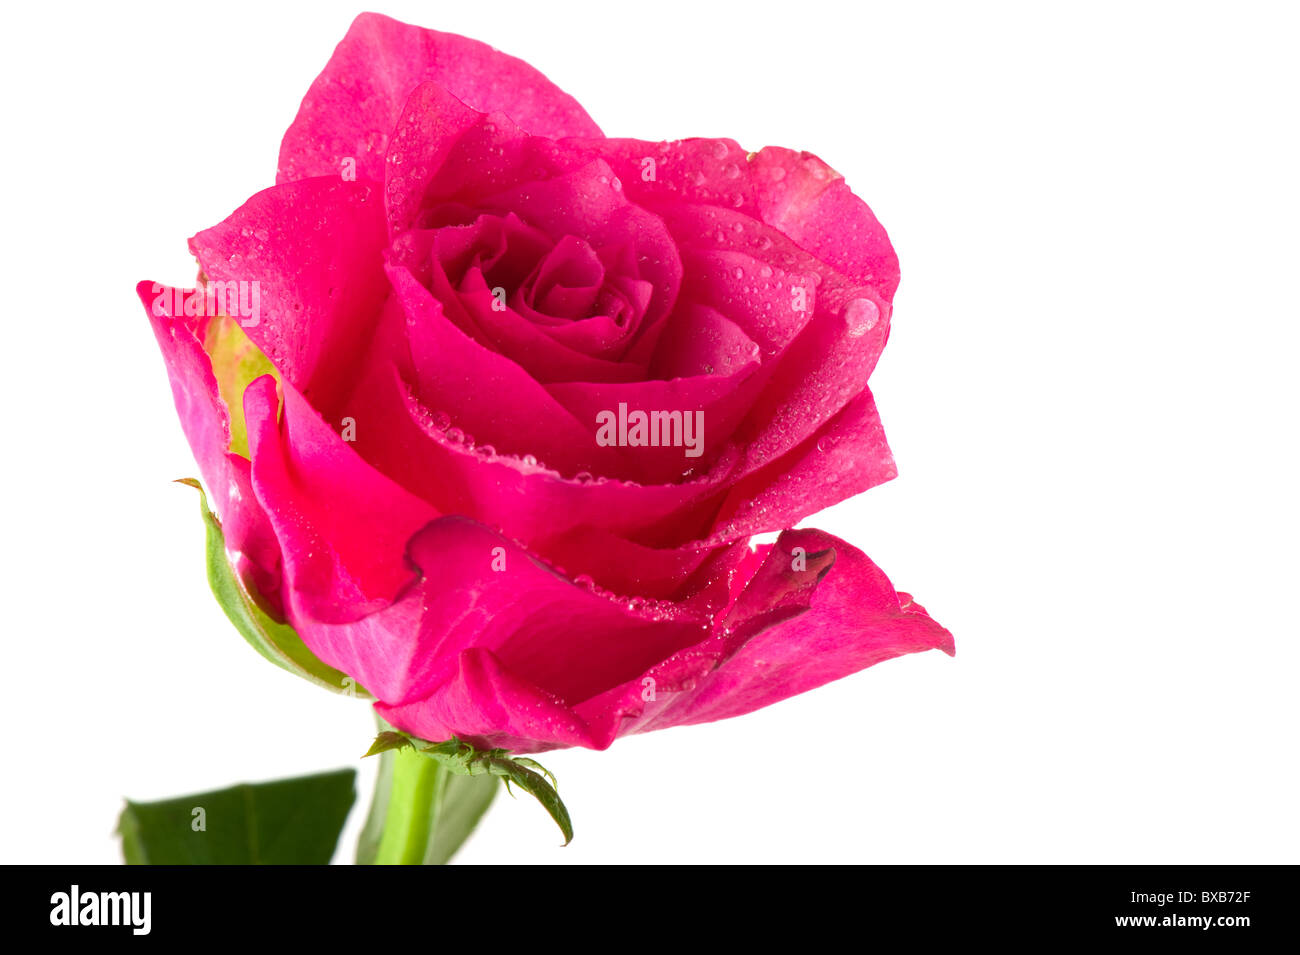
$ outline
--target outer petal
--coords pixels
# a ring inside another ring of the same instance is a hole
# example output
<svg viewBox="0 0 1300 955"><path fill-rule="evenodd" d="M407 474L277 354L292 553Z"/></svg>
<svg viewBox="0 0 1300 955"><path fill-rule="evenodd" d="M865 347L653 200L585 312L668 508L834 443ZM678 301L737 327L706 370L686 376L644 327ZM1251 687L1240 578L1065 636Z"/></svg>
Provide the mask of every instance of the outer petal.
<svg viewBox="0 0 1300 955"><path fill-rule="evenodd" d="M209 357L200 340L207 319L174 315L172 305L190 290L177 290L142 281L137 287L165 360L176 407L184 432L197 461L215 509L222 522L227 549L235 559L237 572L251 581L264 596L275 602L280 584L280 552L267 517L253 494L247 460L229 451L231 439L228 409L221 397Z"/></svg>
<svg viewBox="0 0 1300 955"><path fill-rule="evenodd" d="M890 306L871 286L853 282L813 258L780 233L737 212L694 206L658 206L673 235L694 262L752 259L757 271L741 269L740 288L722 294L714 307L738 320L750 337L764 343L764 370L771 377L748 415L746 450L747 470L763 467L815 433L850 400L863 391L888 337ZM758 316L745 317L746 297L766 299L767 330L751 324ZM793 314L778 318L781 309Z"/></svg>
<svg viewBox="0 0 1300 955"><path fill-rule="evenodd" d="M585 599L583 592L531 562L520 579L473 570L485 557L481 549L495 539L470 522L447 519L425 530L411 550L451 554L452 577L418 600L437 619L439 601L465 606L464 586L474 593L456 627L421 625L422 642L432 641L434 632L449 633L436 648L444 659L403 704L383 701L376 707L399 728L436 740L455 734L478 744L530 752L575 745L604 749L620 735L737 716L899 655L934 648L953 653L952 637L905 594L897 594L883 573L856 548L818 530L787 531L774 546L754 552L741 548L719 552L701 572L732 588L730 605L705 640L664 652L697 626L701 617L687 610L691 602L626 610L624 619L610 618L606 598ZM632 678L581 698L616 672L604 660L627 664L629 650L646 647L646 633L629 645L639 617L659 633L661 658ZM599 633L603 668L598 675L589 668L594 654L581 635ZM508 547L508 567L522 555Z"/></svg>
<svg viewBox="0 0 1300 955"><path fill-rule="evenodd" d="M588 726L566 705L509 671L491 650L470 647L459 655L455 673L447 683L422 700L398 706L377 702L375 708L390 724L427 739L440 740L454 735L483 748L503 748L519 754L573 746L593 746Z"/></svg>
<svg viewBox="0 0 1300 955"><path fill-rule="evenodd" d="M512 745L589 745L583 724L567 710L571 702L585 699L634 678L656 662L699 640L710 619L686 606L624 601L573 583L503 537L470 519L450 517L433 521L412 537L406 552L410 564L420 570L421 580L392 605L353 623L328 625L307 619L295 619L304 640L322 659L356 676L382 700L384 714L400 728L434 740L456 735L500 746L506 736Z"/></svg>
<svg viewBox="0 0 1300 955"><path fill-rule="evenodd" d="M752 173L761 217L806 250L851 279L875 288L885 301L891 301L899 281L898 260L885 231L867 204L853 194L841 176L813 154L776 147L765 147L752 158Z"/></svg>
<svg viewBox="0 0 1300 955"><path fill-rule="evenodd" d="M344 157L355 158L357 178L383 182L383 159L390 134L410 93L423 82L435 82L480 112L500 112L531 133L551 138L601 136L600 130L581 107L530 65L477 41L405 24L378 14L365 13L358 16L305 97L296 118L282 141L277 182L327 175L339 175Z"/></svg>
<svg viewBox="0 0 1300 955"><path fill-rule="evenodd" d="M582 145L605 157L626 184L630 195L650 205L707 205L744 213L774 228L806 251L854 282L873 287L886 302L891 300L899 280L898 261L887 234L867 204L851 192L842 176L813 154L772 146L748 154L732 140L700 138L656 143L630 139L605 139Z"/></svg>
<svg viewBox="0 0 1300 955"><path fill-rule="evenodd" d="M305 617L331 621L351 621L389 605L416 575L399 560L406 542L415 531L438 515L434 509L372 468L311 408L291 384L284 382L284 427L276 421L277 402L274 380L266 375L250 384L243 397L253 459L252 478L257 497L266 509L285 554L285 578L289 616L295 622Z"/></svg>
<svg viewBox="0 0 1300 955"><path fill-rule="evenodd" d="M668 438L680 444L662 443L663 433L654 434L655 446L627 447L622 453L628 470L614 476L656 484L670 484L706 471L727 446L728 439L753 400L757 383L749 379L757 369L756 360L726 376L710 375L627 383L564 383L548 385L546 390L579 421L589 423L591 435L597 430L598 415L605 411L614 414L624 404L630 413L674 412L680 414L683 427L669 430ZM691 447L687 447L685 429L691 428Z"/></svg>
<svg viewBox="0 0 1300 955"><path fill-rule="evenodd" d="M719 510L711 540L717 542L741 539L754 534L791 527L824 508L893 479L898 474L869 388L853 399L818 431L777 461L747 475L731 488Z"/></svg>
<svg viewBox="0 0 1300 955"><path fill-rule="evenodd" d="M645 676L580 704L574 711L586 722L597 745L606 745L617 736L738 716L821 685L898 655L935 648L954 653L952 636L906 594L896 592L883 572L858 549L824 532L810 529L785 532L765 555L761 549L736 581L736 594L723 626L706 640L650 669ZM655 682L650 700L642 690L647 676ZM802 559L796 562L796 547L802 548Z"/></svg>
<svg viewBox="0 0 1300 955"><path fill-rule="evenodd" d="M747 171L747 152L734 140L722 138L692 138L667 142L653 142L634 139L610 138L580 144L605 158L619 175L633 200L651 205L662 203L716 206L756 216L758 211L754 188Z"/></svg>
<svg viewBox="0 0 1300 955"><path fill-rule="evenodd" d="M382 168L389 235L393 237L415 226L424 207L456 197L472 199L486 190L501 189L500 181L519 165L521 149L530 137L506 116L475 110L438 83L425 83L415 88L403 106Z"/></svg>
<svg viewBox="0 0 1300 955"><path fill-rule="evenodd" d="M255 195L225 221L192 237L190 246L210 280L249 283L247 290L257 292L258 314L240 319L246 333L284 376L323 413L334 418L357 353L365 347L389 289L382 269L382 252L386 242L382 204L377 190L372 184L342 182L336 178L309 180L273 187Z"/></svg>

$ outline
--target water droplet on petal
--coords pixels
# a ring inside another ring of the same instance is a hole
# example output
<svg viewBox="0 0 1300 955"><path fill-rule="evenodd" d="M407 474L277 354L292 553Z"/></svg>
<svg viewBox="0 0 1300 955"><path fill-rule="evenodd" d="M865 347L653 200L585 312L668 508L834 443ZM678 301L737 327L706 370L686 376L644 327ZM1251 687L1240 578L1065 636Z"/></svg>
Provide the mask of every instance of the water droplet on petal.
<svg viewBox="0 0 1300 955"><path fill-rule="evenodd" d="M851 301L845 311L845 318L848 329L848 335L855 338L860 337L874 328L879 318L879 308L869 299L861 298Z"/></svg>

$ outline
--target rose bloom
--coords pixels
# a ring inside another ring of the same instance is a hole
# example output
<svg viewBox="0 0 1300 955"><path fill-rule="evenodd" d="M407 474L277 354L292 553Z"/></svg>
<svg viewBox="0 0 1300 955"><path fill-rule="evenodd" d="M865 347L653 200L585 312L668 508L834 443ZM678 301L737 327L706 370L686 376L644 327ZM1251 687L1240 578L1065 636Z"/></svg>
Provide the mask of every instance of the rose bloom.
<svg viewBox="0 0 1300 955"><path fill-rule="evenodd" d="M883 227L833 170L812 154L771 147L752 154L725 138L656 143L605 137L581 107L531 67L478 42L366 14L357 19L308 93L281 146L277 183L189 242L201 268L198 291L139 286L167 364L176 406L222 525L237 575L265 608L291 625L317 657L363 684L386 721L418 737L533 752L567 746L606 747L625 734L737 716L907 652L953 648L952 636L855 547L817 529L785 530L820 509L894 477L895 469L867 382L887 338L899 266ZM774 544L751 547L751 535L783 530Z"/></svg>

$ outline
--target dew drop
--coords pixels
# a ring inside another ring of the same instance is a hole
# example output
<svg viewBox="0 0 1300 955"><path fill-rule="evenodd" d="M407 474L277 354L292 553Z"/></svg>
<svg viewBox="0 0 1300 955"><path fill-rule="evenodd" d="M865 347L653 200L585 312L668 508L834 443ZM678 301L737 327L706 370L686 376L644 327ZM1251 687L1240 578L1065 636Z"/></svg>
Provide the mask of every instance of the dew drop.
<svg viewBox="0 0 1300 955"><path fill-rule="evenodd" d="M855 338L860 337L873 329L879 319L879 308L869 299L861 298L851 301L845 311L845 318L848 329L848 335Z"/></svg>

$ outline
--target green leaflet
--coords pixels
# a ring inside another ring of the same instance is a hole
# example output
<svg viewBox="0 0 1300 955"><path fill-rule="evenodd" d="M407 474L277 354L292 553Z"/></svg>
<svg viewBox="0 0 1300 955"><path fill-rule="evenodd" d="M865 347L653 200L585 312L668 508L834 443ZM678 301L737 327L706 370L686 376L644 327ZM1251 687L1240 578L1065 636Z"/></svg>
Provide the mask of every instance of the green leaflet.
<svg viewBox="0 0 1300 955"><path fill-rule="evenodd" d="M233 569L226 555L224 536L220 523L208 507L205 493L196 479L187 478L177 481L199 490L201 512L206 528L206 557L208 581L214 595L227 616L247 642L269 661L294 674L333 691L365 699L373 699L355 680L319 660L307 647L291 627L272 618L259 604L254 594L248 590Z"/></svg>
<svg viewBox="0 0 1300 955"><path fill-rule="evenodd" d="M225 789L147 803L128 802L118 822L124 859L129 865L292 864L329 864L343 826L355 798L355 770L344 770L255 784L242 784Z"/></svg>

